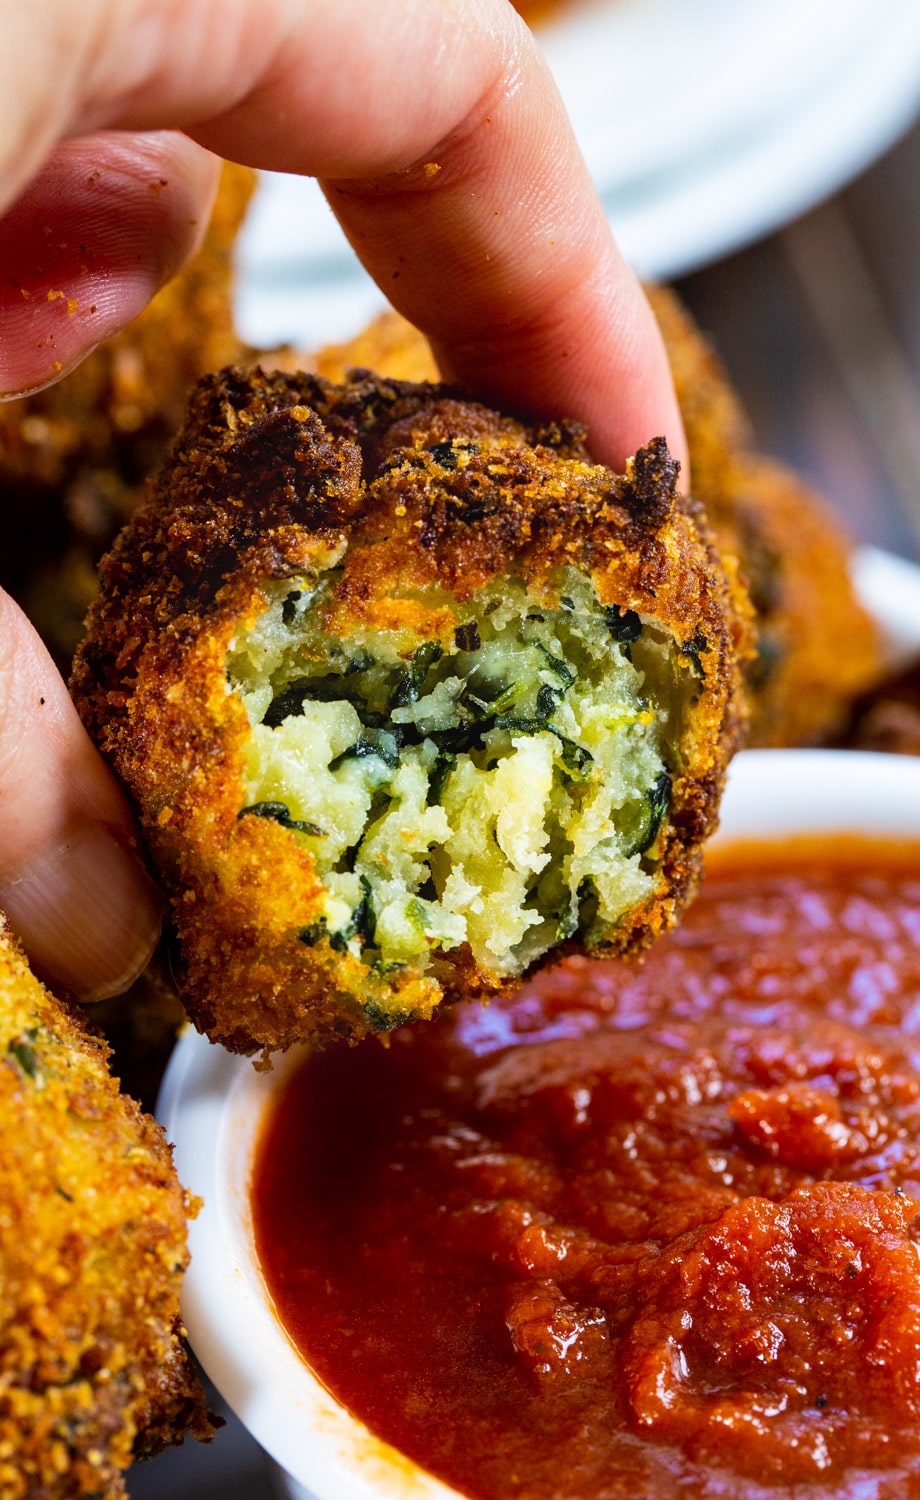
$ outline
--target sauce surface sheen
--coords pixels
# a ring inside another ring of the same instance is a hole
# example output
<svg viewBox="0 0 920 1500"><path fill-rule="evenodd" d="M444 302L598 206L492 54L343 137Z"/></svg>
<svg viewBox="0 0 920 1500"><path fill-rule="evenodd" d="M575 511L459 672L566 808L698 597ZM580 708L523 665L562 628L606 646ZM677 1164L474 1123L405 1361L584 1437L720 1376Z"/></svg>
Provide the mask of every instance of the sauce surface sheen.
<svg viewBox="0 0 920 1500"><path fill-rule="evenodd" d="M920 1195L920 848L830 839L740 846L719 855L681 929L660 942L642 966L571 960L486 1009L470 1004L396 1033L387 1049L374 1040L309 1058L289 1076L263 1130L252 1178L257 1249L280 1320L316 1374L372 1431L474 1500L632 1500L669 1495L753 1500L781 1494L885 1500L920 1495L920 1264L914 1244Z"/></svg>

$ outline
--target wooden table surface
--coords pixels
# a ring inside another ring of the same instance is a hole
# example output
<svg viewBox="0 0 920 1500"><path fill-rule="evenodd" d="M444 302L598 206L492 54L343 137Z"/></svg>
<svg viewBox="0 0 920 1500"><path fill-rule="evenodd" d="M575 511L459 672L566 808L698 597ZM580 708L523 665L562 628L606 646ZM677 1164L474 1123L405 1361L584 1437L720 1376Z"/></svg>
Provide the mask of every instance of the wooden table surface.
<svg viewBox="0 0 920 1500"><path fill-rule="evenodd" d="M748 410L760 447L802 471L833 504L856 538L920 560L920 124L890 152L840 194L767 239L678 283L678 289L701 325L711 335Z"/></svg>
<svg viewBox="0 0 920 1500"><path fill-rule="evenodd" d="M719 351L751 417L761 449L803 471L832 504L856 538L920 561L920 125L845 191L775 235L678 283L679 291ZM267 1500L277 1494L266 1459L232 1419L208 1450L192 1444L139 1467L128 1477L131 1500Z"/></svg>

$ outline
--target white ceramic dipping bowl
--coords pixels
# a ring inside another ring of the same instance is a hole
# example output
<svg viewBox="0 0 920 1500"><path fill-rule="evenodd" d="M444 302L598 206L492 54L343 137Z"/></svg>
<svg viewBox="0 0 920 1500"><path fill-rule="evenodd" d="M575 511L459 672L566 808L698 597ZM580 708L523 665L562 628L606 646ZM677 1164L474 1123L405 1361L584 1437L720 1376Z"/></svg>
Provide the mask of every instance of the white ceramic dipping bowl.
<svg viewBox="0 0 920 1500"><path fill-rule="evenodd" d="M298 1058L294 1053L278 1061L273 1073L257 1074L248 1060L233 1056L189 1030L178 1043L164 1082L157 1111L176 1150L177 1171L186 1187L204 1199L204 1208L190 1228L191 1265L184 1285L183 1312L192 1345L211 1379L247 1428L284 1470L318 1500L448 1500L457 1493L373 1436L363 1424L348 1414L312 1375L287 1338L272 1309L254 1249L249 1199L251 1167L261 1120L272 1097ZM733 761L717 842L828 831L920 839L920 760L864 753L790 750L744 752Z"/></svg>

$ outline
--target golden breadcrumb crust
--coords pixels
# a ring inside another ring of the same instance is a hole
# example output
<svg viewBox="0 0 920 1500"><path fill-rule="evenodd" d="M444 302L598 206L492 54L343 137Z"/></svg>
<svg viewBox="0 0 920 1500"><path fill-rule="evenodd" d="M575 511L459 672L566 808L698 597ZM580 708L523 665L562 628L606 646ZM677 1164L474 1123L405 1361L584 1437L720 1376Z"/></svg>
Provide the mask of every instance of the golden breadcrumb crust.
<svg viewBox="0 0 920 1500"><path fill-rule="evenodd" d="M107 1048L82 1028L75 1012L54 998L32 975L14 939L0 917L0 1111L3 1121L3 1150L0 1154L0 1500L101 1500L126 1495L123 1473L134 1457L147 1456L191 1433L208 1438L211 1429L198 1380L187 1352L179 1316L179 1283L187 1261L186 1219L189 1208L161 1128L120 1092L106 1065Z"/></svg>
<svg viewBox="0 0 920 1500"><path fill-rule="evenodd" d="M346 539L350 546L325 628L345 637L354 621L384 629L392 621L390 595L437 586L464 600L492 580L513 573L531 587L569 564L591 575L601 603L630 608L665 624L680 646L699 651L699 698L687 714L655 895L626 917L604 952L635 952L673 922L698 879L702 842L713 829L727 762L740 733L737 654L744 628L696 505L675 496L675 470L662 440L639 453L625 478L585 462L580 429L551 426L532 430L432 384L414 385L362 375L338 387L310 376L228 370L200 384L153 501L137 514L102 567L102 586L75 669L72 690L85 723L134 800L157 868L169 890L181 946L183 997L196 1024L231 1049L245 1052L362 1034L413 1016L429 1015L440 1000L497 988L463 948L422 977L413 968L382 978L350 954L305 945L297 936L321 909L322 893L311 856L277 822L240 817L250 724L241 700L227 691L226 666L230 640L265 608L265 582L301 576ZM443 468L430 448L457 439L471 441L467 464Z"/></svg>
<svg viewBox="0 0 920 1500"><path fill-rule="evenodd" d="M749 591L755 612L757 647L744 669L750 719L747 743L755 747L808 744L836 737L845 719L850 701L878 677L879 659L876 629L855 597L849 575L850 545L842 529L818 495L791 471L756 454L747 420L716 356L672 291L650 286L646 289L665 341L689 445L693 493L702 504L727 567L736 567ZM385 375L414 380L437 379L433 354L423 336L397 314L388 311L348 343L329 346L314 356L309 367L336 381L351 367L369 367Z"/></svg>

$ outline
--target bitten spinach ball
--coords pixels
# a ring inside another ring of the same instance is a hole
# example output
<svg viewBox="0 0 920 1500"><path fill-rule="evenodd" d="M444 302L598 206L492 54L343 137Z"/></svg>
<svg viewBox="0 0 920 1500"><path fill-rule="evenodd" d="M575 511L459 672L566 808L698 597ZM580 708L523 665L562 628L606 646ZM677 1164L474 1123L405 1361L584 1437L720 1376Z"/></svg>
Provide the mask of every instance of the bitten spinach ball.
<svg viewBox="0 0 920 1500"><path fill-rule="evenodd" d="M634 953L670 924L693 888L739 724L737 652L745 627L696 507L676 495L676 469L661 439L639 452L621 477L589 462L575 426L528 427L436 386L381 381L361 371L340 386L310 376L226 371L201 383L152 502L134 518L109 558L73 684L86 723L135 800L155 862L172 898L183 997L196 1024L232 1049L247 1052L387 1030L462 995L492 993L560 952Z"/></svg>

